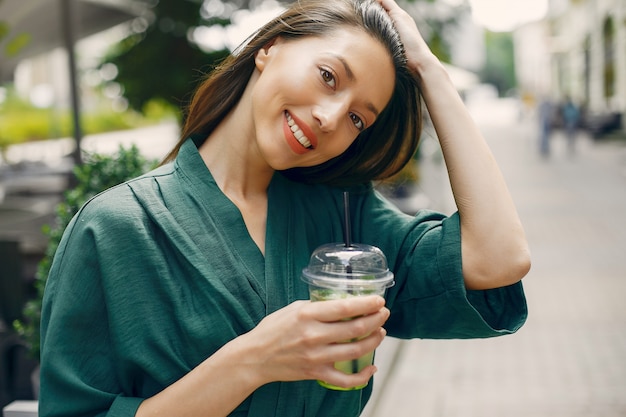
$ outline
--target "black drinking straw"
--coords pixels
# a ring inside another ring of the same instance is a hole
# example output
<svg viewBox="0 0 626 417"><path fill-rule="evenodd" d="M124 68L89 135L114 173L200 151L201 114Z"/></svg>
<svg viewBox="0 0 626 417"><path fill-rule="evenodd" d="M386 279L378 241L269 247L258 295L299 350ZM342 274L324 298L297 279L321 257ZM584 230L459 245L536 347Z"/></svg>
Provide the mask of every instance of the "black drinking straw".
<svg viewBox="0 0 626 417"><path fill-rule="evenodd" d="M351 237L350 209L349 206L349 194L348 190L343 192L344 214L344 243L346 248L352 246ZM351 274L353 269L349 263L346 267L346 273Z"/></svg>
<svg viewBox="0 0 626 417"><path fill-rule="evenodd" d="M350 217L349 198L349 194L348 190L343 192L344 212L344 237L345 247L350 247L352 243L351 240L351 228Z"/></svg>
<svg viewBox="0 0 626 417"><path fill-rule="evenodd" d="M351 225L350 220L349 197L349 192L344 190L343 194L344 210L344 239L345 247L349 247L352 245L351 238ZM354 374L358 373L358 369L359 365L358 363L358 359L353 359L351 362L352 373ZM346 272L348 277L352 279L352 267L349 263L346 267ZM351 295L353 290L348 290ZM353 339L352 341L357 341L357 339Z"/></svg>

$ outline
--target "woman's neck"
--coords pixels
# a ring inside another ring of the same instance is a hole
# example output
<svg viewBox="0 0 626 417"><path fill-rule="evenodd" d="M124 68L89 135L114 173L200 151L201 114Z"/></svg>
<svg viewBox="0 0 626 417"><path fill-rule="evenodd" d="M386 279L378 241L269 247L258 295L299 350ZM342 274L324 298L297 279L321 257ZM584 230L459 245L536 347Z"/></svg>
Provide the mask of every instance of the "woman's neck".
<svg viewBox="0 0 626 417"><path fill-rule="evenodd" d="M238 105L224 118L199 149L200 154L220 189L232 199L239 199L257 198L261 195L265 196L274 171L267 163L261 155L256 144L254 129L245 93Z"/></svg>
<svg viewBox="0 0 626 417"><path fill-rule="evenodd" d="M267 215L267 190L273 175L274 171L259 154L257 147L250 115L246 110L246 102L242 99L239 104L225 118L211 134L199 149L200 154L220 189L239 209L251 237L261 252L265 255L265 239Z"/></svg>

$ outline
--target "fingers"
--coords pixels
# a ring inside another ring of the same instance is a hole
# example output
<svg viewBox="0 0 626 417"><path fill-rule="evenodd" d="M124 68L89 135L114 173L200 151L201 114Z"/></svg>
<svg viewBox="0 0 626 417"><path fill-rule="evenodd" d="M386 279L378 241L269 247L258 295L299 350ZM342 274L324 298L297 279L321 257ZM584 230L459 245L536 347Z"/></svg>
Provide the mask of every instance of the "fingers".
<svg viewBox="0 0 626 417"><path fill-rule="evenodd" d="M345 320L338 322L331 323L327 325L327 335L331 343L348 341L362 338L370 334L375 331L380 330L390 315L389 309L384 308L374 313L365 316L361 316L350 320Z"/></svg>
<svg viewBox="0 0 626 417"><path fill-rule="evenodd" d="M365 385L372 376L378 370L372 363L374 350L380 345L386 334L383 328L360 340L353 342L336 344L328 348L328 352L336 361L327 363L322 366L317 368L318 374L315 378L332 385L346 388ZM361 370L355 373L355 369Z"/></svg>
<svg viewBox="0 0 626 417"><path fill-rule="evenodd" d="M338 343L343 341L362 338L381 328L390 316L390 311L384 307L384 298L377 296L357 297L348 299L312 302L298 311L298 323L312 323L302 334L303 342L309 345Z"/></svg>
<svg viewBox="0 0 626 417"><path fill-rule="evenodd" d="M370 365L361 370L360 372L352 374L343 372L334 368L332 364L328 364L316 379L331 385L348 389L355 387L360 387L366 385L371 378L377 371L376 366Z"/></svg>
<svg viewBox="0 0 626 417"><path fill-rule="evenodd" d="M386 11L393 17L395 15L399 12L406 14L405 10L400 7L395 1L396 0L377 0L377 1L383 8Z"/></svg>
<svg viewBox="0 0 626 417"><path fill-rule="evenodd" d="M253 353L244 355L248 358L255 358L251 365L264 381L315 379L323 380L336 385L348 387L365 384L377 368L369 366L354 375L347 376L332 365L339 361L350 361L372 353L379 345L387 334L382 327L391 313L384 307L385 301L381 296L364 296L339 300L321 301L297 301L269 315L251 332L246 335L247 349ZM360 370L368 361L361 360Z"/></svg>
<svg viewBox="0 0 626 417"><path fill-rule="evenodd" d="M396 3L395 0L377 0L386 11L392 20L404 46L407 59L407 64L414 72L421 73L420 69L428 66L428 64L437 64L438 60L432 52L420 33L415 21L411 15Z"/></svg>
<svg viewBox="0 0 626 417"><path fill-rule="evenodd" d="M390 12L393 7L398 7L394 0L377 0L378 3L388 12Z"/></svg>
<svg viewBox="0 0 626 417"><path fill-rule="evenodd" d="M312 353L310 359L321 363L329 361L342 360L348 360L374 350L387 334L382 327L389 316L389 310L383 309L379 312L350 320L331 323L320 323L316 325L309 326L301 331L295 340Z"/></svg>
<svg viewBox="0 0 626 417"><path fill-rule="evenodd" d="M372 365L373 354L374 350L378 347L386 335L385 329L379 329L366 337L352 342L332 344L326 347L320 352L321 355L312 361L319 364L310 366L313 372L310 375L310 379L316 379L327 383L333 385L346 388L365 385L367 382L378 369ZM361 369L357 373L356 369Z"/></svg>
<svg viewBox="0 0 626 417"><path fill-rule="evenodd" d="M312 302L308 308L303 313L312 315L312 318L322 322L334 322L360 316L372 314L382 309L385 304L384 298L374 295L368 296L352 297L344 299Z"/></svg>
<svg viewBox="0 0 626 417"><path fill-rule="evenodd" d="M386 6L384 1L382 0L376 0L376 2L380 4L383 8L384 9L387 11L388 11L388 8Z"/></svg>
<svg viewBox="0 0 626 417"><path fill-rule="evenodd" d="M379 328L366 336L352 341L330 345L327 350L328 358L329 362L343 361L347 361L356 359L373 352L380 344L386 336L386 332L383 328Z"/></svg>

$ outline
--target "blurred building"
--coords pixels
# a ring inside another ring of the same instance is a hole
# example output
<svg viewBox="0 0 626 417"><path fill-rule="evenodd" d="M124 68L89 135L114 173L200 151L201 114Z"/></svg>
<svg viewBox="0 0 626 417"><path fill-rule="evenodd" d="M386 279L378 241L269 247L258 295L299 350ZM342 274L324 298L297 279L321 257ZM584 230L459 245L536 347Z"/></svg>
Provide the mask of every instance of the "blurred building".
<svg viewBox="0 0 626 417"><path fill-rule="evenodd" d="M554 101L560 101L569 96L583 108L584 121L591 130L599 135L612 131L624 131L624 114L626 110L626 0L550 0L548 13L545 19L522 26L514 31L518 84L523 95L532 99L548 98Z"/></svg>

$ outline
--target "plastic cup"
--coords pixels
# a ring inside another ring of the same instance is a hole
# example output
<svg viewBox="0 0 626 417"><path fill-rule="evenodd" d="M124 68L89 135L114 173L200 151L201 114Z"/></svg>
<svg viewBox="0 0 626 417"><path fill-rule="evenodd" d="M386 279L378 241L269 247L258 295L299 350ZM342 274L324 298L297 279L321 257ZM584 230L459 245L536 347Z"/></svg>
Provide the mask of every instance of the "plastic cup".
<svg viewBox="0 0 626 417"><path fill-rule="evenodd" d="M386 258L382 251L374 246L362 244L354 244L347 246L343 243L330 243L319 247L312 253L308 266L302 270L302 279L309 284L310 301L323 301L370 295L377 295L384 296L386 289L394 285L394 274L388 270ZM374 351L356 359L344 361L339 361L334 363L335 368L347 374L357 373L373 362ZM349 388L338 387L319 380L320 385L333 390L356 390L364 388L367 384ZM346 340L346 344L356 340Z"/></svg>

